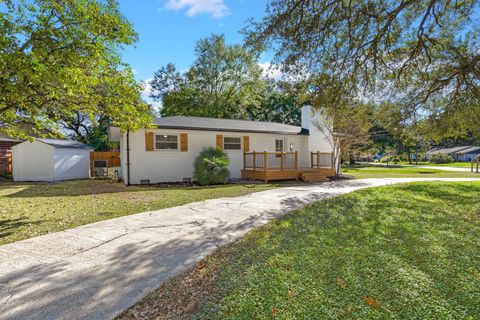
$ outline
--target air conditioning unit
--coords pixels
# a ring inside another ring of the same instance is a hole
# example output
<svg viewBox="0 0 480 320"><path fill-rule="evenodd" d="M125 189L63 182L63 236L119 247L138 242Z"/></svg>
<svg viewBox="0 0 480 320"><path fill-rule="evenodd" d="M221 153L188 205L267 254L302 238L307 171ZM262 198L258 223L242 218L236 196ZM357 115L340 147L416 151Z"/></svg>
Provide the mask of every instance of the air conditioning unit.
<svg viewBox="0 0 480 320"><path fill-rule="evenodd" d="M106 160L94 160L93 163L93 171L94 177L101 178L107 178L108 176L108 161Z"/></svg>

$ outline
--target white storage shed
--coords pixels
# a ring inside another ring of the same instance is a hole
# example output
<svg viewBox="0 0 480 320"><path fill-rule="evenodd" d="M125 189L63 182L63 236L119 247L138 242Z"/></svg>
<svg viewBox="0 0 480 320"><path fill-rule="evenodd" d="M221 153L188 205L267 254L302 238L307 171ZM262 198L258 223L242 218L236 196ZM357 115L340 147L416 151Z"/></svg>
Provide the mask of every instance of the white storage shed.
<svg viewBox="0 0 480 320"><path fill-rule="evenodd" d="M76 179L85 179L90 177L90 152L94 150L89 146L76 141L57 139L37 139L33 142L27 141L23 142L12 147L12 157L13 177L14 181L45 181L49 182Z"/></svg>

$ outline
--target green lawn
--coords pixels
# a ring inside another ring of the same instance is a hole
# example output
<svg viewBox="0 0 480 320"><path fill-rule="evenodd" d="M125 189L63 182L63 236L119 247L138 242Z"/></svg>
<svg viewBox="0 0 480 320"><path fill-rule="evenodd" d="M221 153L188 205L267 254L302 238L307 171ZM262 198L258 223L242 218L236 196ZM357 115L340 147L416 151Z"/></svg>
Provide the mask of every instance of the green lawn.
<svg viewBox="0 0 480 320"><path fill-rule="evenodd" d="M471 162L455 162L444 164L437 164L426 162L418 162L418 165L425 166L433 166L452 167L457 167L470 168L471 166ZM411 165L407 162L400 162L397 164L402 165ZM415 165L416 165L414 161L412 164Z"/></svg>
<svg viewBox="0 0 480 320"><path fill-rule="evenodd" d="M393 166L377 166L374 165L370 166L346 166L342 167L342 174L350 175L358 179L365 178L404 178L411 177L436 178L434 177L452 178L456 177L461 178L469 177L480 178L480 174L468 172L446 171L440 170L410 167Z"/></svg>
<svg viewBox="0 0 480 320"><path fill-rule="evenodd" d="M144 187L126 187L122 184L98 180L78 180L52 184L18 183L6 182L0 183L0 245L39 235L71 228L93 222L145 211L175 206L206 199L237 196L273 188L275 185L230 185L206 187L186 187L166 188Z"/></svg>
<svg viewBox="0 0 480 320"><path fill-rule="evenodd" d="M480 319L480 183L446 183L432 182L400 185L369 189L319 202L251 232L240 241L222 249L206 261L205 271L213 275L208 295L201 298L196 319L465 319ZM151 303L162 294L158 292L149 298Z"/></svg>

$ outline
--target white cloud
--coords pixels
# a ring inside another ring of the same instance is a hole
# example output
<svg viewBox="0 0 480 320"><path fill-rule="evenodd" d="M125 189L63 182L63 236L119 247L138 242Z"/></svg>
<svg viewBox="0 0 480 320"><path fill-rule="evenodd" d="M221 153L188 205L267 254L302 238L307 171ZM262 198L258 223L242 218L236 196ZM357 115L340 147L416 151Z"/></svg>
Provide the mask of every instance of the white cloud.
<svg viewBox="0 0 480 320"><path fill-rule="evenodd" d="M142 84L143 86L142 96L147 97L152 93L152 88L149 82L153 80L153 78L151 78L149 79L144 80Z"/></svg>
<svg viewBox="0 0 480 320"><path fill-rule="evenodd" d="M229 14L230 13L228 7L225 5L224 0L168 0L164 7L166 9L175 11L186 10L186 16L193 17L202 14L208 14L215 19L219 19Z"/></svg>
<svg viewBox="0 0 480 320"><path fill-rule="evenodd" d="M277 80L281 79L283 75L281 70L279 66L275 65L273 65L269 62L265 62L261 63L258 63L258 64L262 70L262 75L267 78L271 78L272 79Z"/></svg>

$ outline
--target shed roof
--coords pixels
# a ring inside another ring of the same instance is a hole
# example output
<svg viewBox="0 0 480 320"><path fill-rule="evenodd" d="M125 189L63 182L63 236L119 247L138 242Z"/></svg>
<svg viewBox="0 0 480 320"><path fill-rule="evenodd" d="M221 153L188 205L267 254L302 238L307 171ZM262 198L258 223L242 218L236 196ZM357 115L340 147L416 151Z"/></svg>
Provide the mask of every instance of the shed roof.
<svg viewBox="0 0 480 320"><path fill-rule="evenodd" d="M77 141L62 139L40 139L40 138L36 140L39 141L54 147L55 148L66 148L85 149L93 149L91 146L81 143Z"/></svg>
<svg viewBox="0 0 480 320"><path fill-rule="evenodd" d="M165 117L155 118L154 124L160 128L171 129L185 129L194 130L217 131L240 132L273 133L299 135L308 135L308 130L298 126L288 125L279 123L267 122L228 119L208 118L198 117L176 116L169 117Z"/></svg>

